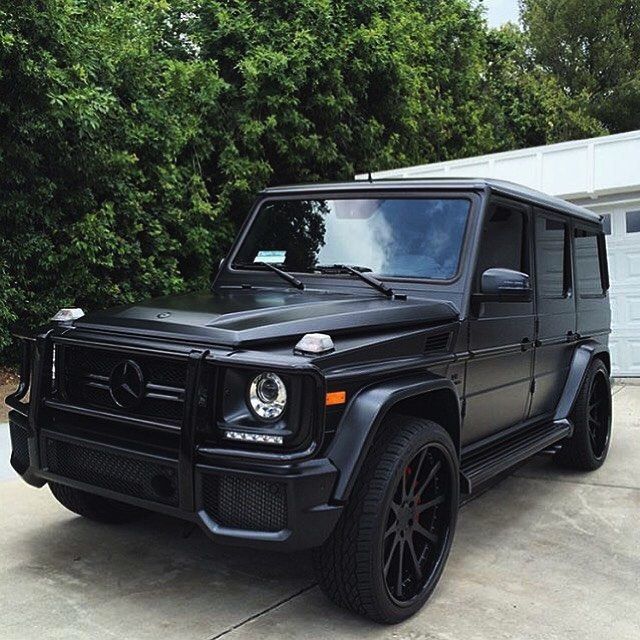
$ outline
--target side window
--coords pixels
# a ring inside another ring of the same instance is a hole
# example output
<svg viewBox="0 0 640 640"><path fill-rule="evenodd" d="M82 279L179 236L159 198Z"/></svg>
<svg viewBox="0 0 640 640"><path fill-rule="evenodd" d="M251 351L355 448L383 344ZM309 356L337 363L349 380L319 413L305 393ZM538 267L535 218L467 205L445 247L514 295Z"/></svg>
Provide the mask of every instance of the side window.
<svg viewBox="0 0 640 640"><path fill-rule="evenodd" d="M487 269L496 267L510 269L530 274L526 227L526 217L522 210L500 204L496 204L491 207L483 228L478 261L477 279L478 285L482 274Z"/></svg>
<svg viewBox="0 0 640 640"><path fill-rule="evenodd" d="M578 294L582 296L602 295L604 290L599 253L598 233L577 228L574 232L574 238L576 269L576 274Z"/></svg>
<svg viewBox="0 0 640 640"><path fill-rule="evenodd" d="M538 214L535 221L536 276L539 298L553 299L565 297L568 293L570 288L569 233L567 224L558 220Z"/></svg>

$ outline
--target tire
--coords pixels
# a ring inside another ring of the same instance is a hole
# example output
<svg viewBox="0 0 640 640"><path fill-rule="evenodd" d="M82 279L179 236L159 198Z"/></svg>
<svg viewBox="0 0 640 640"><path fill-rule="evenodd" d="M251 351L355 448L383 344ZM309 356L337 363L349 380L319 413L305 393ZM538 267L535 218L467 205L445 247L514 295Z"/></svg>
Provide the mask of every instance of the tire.
<svg viewBox="0 0 640 640"><path fill-rule="evenodd" d="M571 417L574 427L573 435L562 443L561 449L555 456L556 463L561 467L583 471L591 471L600 468L605 460L609 450L611 431L611 391L608 371L602 360L596 359L590 365L577 397Z"/></svg>
<svg viewBox="0 0 640 640"><path fill-rule="evenodd" d="M143 510L137 508L131 505L86 492L61 484L50 482L49 487L57 501L69 510L79 515L94 521L110 524L116 524L128 522L138 518L143 514Z"/></svg>
<svg viewBox="0 0 640 640"><path fill-rule="evenodd" d="M368 455L338 524L325 544L313 552L315 570L322 590L335 603L379 623L397 623L410 617L420 609L431 595L441 575L452 544L459 506L459 473L457 452L450 437L442 427L433 422L412 417L393 415L382 426L382 432Z"/></svg>

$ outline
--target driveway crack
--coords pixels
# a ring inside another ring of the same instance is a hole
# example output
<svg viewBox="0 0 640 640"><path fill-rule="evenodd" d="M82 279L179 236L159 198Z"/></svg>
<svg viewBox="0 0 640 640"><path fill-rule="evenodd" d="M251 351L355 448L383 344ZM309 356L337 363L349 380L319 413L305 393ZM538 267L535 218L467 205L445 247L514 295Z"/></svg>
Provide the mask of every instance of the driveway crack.
<svg viewBox="0 0 640 640"><path fill-rule="evenodd" d="M210 640L217 640L222 637L243 626L248 623L253 621L277 609L301 595L309 591L318 585L315 582L282 599L263 610L235 624L209 639Z"/></svg>

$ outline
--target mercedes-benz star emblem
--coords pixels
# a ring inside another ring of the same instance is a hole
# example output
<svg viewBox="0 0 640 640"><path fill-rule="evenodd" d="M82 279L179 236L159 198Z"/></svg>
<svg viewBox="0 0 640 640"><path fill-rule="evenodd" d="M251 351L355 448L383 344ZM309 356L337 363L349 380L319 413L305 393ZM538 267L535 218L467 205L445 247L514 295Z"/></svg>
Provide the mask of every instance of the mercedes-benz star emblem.
<svg viewBox="0 0 640 640"><path fill-rule="evenodd" d="M112 371L110 377L110 393L112 398L117 405L123 408L132 408L138 404L143 398L145 389L145 382L143 373L139 365L134 360L126 360L117 364Z"/></svg>

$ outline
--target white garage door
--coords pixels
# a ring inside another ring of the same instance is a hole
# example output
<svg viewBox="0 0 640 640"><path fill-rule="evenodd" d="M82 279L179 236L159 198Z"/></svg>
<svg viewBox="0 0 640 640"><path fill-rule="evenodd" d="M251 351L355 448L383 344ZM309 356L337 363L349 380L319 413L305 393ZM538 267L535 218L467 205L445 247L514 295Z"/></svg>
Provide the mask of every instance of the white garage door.
<svg viewBox="0 0 640 640"><path fill-rule="evenodd" d="M608 255L611 284L610 295L612 314L612 332L610 342L613 374L619 376L640 376L640 200L618 208L612 208L605 216L605 228L609 227L607 238Z"/></svg>

